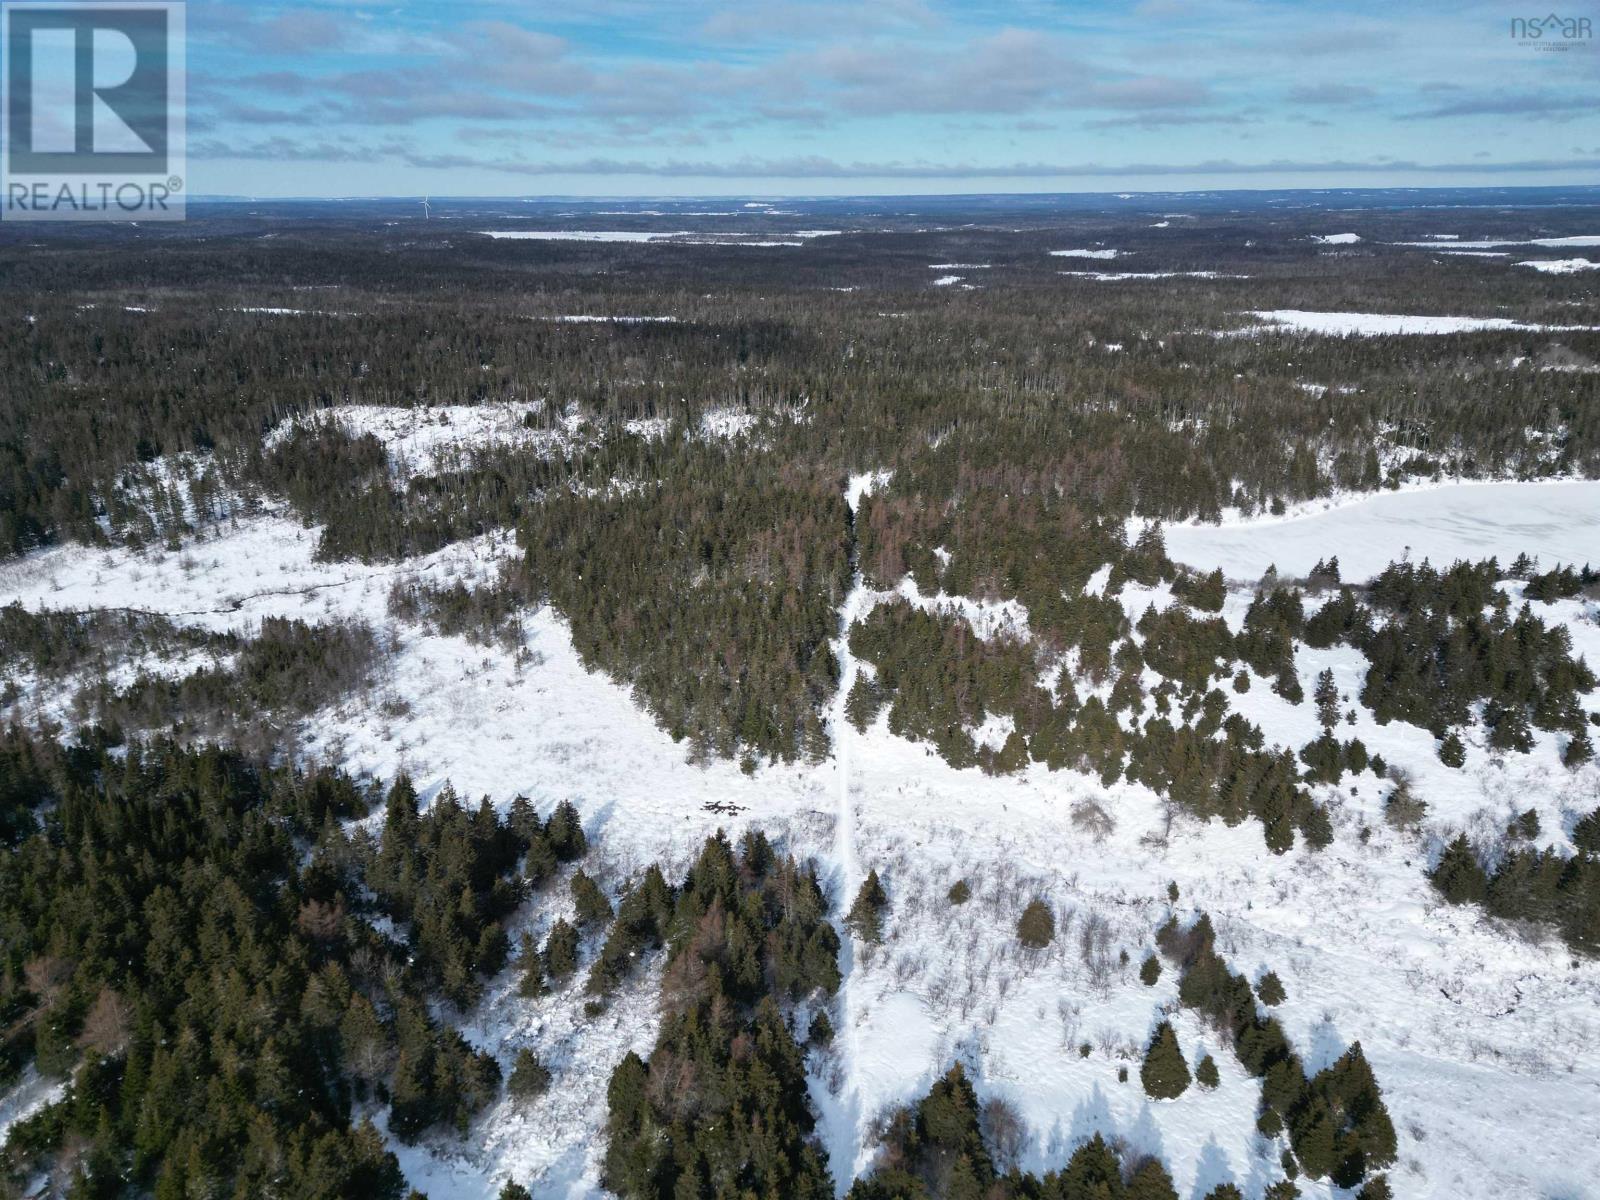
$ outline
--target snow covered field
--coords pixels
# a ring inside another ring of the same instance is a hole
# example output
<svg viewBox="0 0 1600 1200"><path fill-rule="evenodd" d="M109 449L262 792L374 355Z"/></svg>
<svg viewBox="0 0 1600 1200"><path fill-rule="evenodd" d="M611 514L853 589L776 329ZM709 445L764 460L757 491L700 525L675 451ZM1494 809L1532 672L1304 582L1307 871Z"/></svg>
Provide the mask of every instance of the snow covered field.
<svg viewBox="0 0 1600 1200"><path fill-rule="evenodd" d="M1274 564L1282 575L1305 575L1319 559L1337 555L1346 581L1372 578L1392 561L1429 559L1441 568L1459 559L1479 560L1495 555L1506 567L1521 551L1538 557L1545 568L1561 564L1600 563L1600 483L1585 480L1545 483L1462 483L1343 499L1322 510L1215 525L1183 524L1165 528L1168 551L1173 559L1206 571L1220 566L1231 580L1256 580Z"/></svg>
<svg viewBox="0 0 1600 1200"><path fill-rule="evenodd" d="M1271 332L1307 333L1337 336L1428 335L1483 331L1593 331L1595 326L1539 325L1502 318L1493 318L1310 311L1298 310L1257 310L1249 314L1263 324L1224 332L1231 335Z"/></svg>
<svg viewBox="0 0 1600 1200"><path fill-rule="evenodd" d="M1231 1178L1254 1200L1277 1175L1278 1148L1253 1130L1259 1087L1187 1011L1173 1017L1185 1056L1216 1055L1222 1086L1157 1103L1138 1087L1138 1054L1177 986L1170 969L1153 989L1136 977L1176 882L1179 914L1209 911L1230 964L1254 977L1272 968L1289 991L1278 1013L1312 1071L1359 1039L1375 1069L1401 1137L1396 1196L1569 1198L1591 1194L1600 1165L1600 965L1576 962L1556 941L1519 938L1433 895L1421 868L1451 830L1500 828L1513 810L1538 809L1550 844L1562 844L1576 814L1594 806L1600 768L1560 769L1549 734L1530 753L1497 759L1473 742L1465 772L1442 769L1426 732L1359 714L1354 734L1415 777L1431 821L1421 840L1391 831L1380 820L1382 785L1369 773L1318 790L1333 817L1337 841L1323 853L1268 854L1254 822L1233 829L1176 814L1147 788L1035 767L1008 779L952 769L925 747L890 736L883 718L863 735L839 718L855 664L842 630L883 598L858 586L845 599L837 651L845 684L830 723L835 753L818 766L763 766L748 778L732 762L692 763L615 682L582 668L563 618L546 608L528 616L520 655L398 623L399 647L376 694L347 700L305 723L305 750L382 777L406 767L429 799L448 779L465 798L530 796L542 811L572 798L601 849L597 873L614 884L652 860L680 865L710 831L761 825L798 853L817 855L842 904L869 867L882 874L892 901L886 945L848 961L834 1053L816 1057L812 1088L835 1177L842 1184L869 1159L868 1126L886 1106L915 1098L957 1057L969 1065L982 1095L1008 1098L1029 1125L1023 1167L1055 1167L1094 1130L1165 1158L1185 1200ZM137 606L211 629L244 629L273 612L315 621L353 615L384 624L384 597L397 577L485 579L514 547L503 534L461 544L415 562L372 566L313 562L318 531L270 514L226 524L179 552L54 548L0 570L0 600L56 607ZM597 1022L582 1015L581 982L535 1002L518 997L509 971L464 1021L464 1033L508 1065L518 1048L533 1045L557 1073L551 1093L520 1110L505 1100L477 1120L466 1142L443 1136L398 1152L410 1180L437 1200L478 1200L512 1176L544 1196L596 1195L605 1083L614 1062L654 1039L654 975L648 966ZM1337 553L1348 579L1370 574L1404 551L1439 562L1526 550L1551 563L1600 559L1600 483L1464 485L1372 496L1311 516L1166 530L1172 557L1250 580L1272 563L1290 572ZM1299 745L1317 733L1310 705L1289 706L1260 678L1236 706L1274 740ZM907 583L900 596L967 616L982 634L1027 635L1025 610L920 594ZM1014 920L1036 894L1057 909L1058 941L1035 955L1017 947ZM1359 690L1359 658L1338 649L1303 653L1296 664L1306 691L1326 665L1347 693ZM375 412L373 430L420 459L461 427L393 425ZM1574 629L1579 648L1600 662L1600 636L1585 605L1574 600L1540 610ZM564 910L565 897L528 907L517 926L539 931ZM1168 592L1128 586L1122 603L1133 618ZM943 897L956 878L967 878L975 898L957 911ZM35 1084L0 1103L0 1115L38 1099ZM1233 593L1224 615L1237 628L1249 593ZM1344 1194L1302 1178L1303 1195L1328 1200ZM854 479L850 504L885 479ZM1090 804L1110 818L1109 825L1084 819Z"/></svg>
<svg viewBox="0 0 1600 1200"><path fill-rule="evenodd" d="M716 232L687 230L669 231L597 231L585 230L495 231L483 230L481 234L495 240L561 241L624 243L647 243L660 242L695 245L739 245L769 247L780 246L799 246L812 239L840 235L843 230L804 230L784 231L780 239L763 239L742 231Z"/></svg>
<svg viewBox="0 0 1600 1200"><path fill-rule="evenodd" d="M1554 260L1528 260L1519 262L1515 265L1527 267L1549 274L1573 274L1584 271L1600 269L1600 262L1581 258Z"/></svg>

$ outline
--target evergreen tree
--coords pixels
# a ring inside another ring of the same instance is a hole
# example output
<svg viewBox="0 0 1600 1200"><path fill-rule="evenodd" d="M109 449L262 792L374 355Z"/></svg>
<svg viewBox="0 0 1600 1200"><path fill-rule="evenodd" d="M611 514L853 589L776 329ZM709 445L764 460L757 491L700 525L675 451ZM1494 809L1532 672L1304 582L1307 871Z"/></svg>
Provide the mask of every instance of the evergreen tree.
<svg viewBox="0 0 1600 1200"><path fill-rule="evenodd" d="M1563 764L1570 769L1575 769L1593 759L1593 748L1587 733L1581 729L1572 734L1563 752Z"/></svg>
<svg viewBox="0 0 1600 1200"><path fill-rule="evenodd" d="M1440 760L1445 766L1458 769L1464 765L1466 757L1464 743L1456 731L1450 729L1441 741L1438 753Z"/></svg>
<svg viewBox="0 0 1600 1200"><path fill-rule="evenodd" d="M556 980L565 979L575 971L578 965L579 943L579 933L575 927L563 919L557 919L548 934L544 950L544 968L549 977Z"/></svg>
<svg viewBox="0 0 1600 1200"><path fill-rule="evenodd" d="M1141 1079L1146 1093L1154 1099L1175 1099L1186 1091L1191 1081L1190 1071L1179 1047L1176 1036L1169 1022L1163 1021L1157 1028L1149 1044L1141 1069Z"/></svg>
<svg viewBox="0 0 1600 1200"><path fill-rule="evenodd" d="M543 1094L549 1087L552 1075L548 1069L530 1049L524 1047L518 1051L508 1083L508 1090L512 1096L521 1101L531 1100Z"/></svg>
<svg viewBox="0 0 1600 1200"><path fill-rule="evenodd" d="M1445 899L1453 904L1480 903L1486 898L1488 883L1487 876L1465 834L1460 834L1450 843L1430 877L1434 885Z"/></svg>
<svg viewBox="0 0 1600 1200"><path fill-rule="evenodd" d="M1313 697L1319 721L1325 729L1331 731L1338 722L1340 698L1332 669L1328 667L1319 674L1314 688Z"/></svg>
<svg viewBox="0 0 1600 1200"><path fill-rule="evenodd" d="M888 897L874 868L869 873L861 885L846 918L845 925L856 938L869 944L880 944L883 936L882 921L889 902Z"/></svg>
<svg viewBox="0 0 1600 1200"><path fill-rule="evenodd" d="M1158 956L1154 954L1148 954L1141 965L1140 974L1141 982L1146 986L1154 986L1159 980L1161 973L1161 964Z"/></svg>
<svg viewBox="0 0 1600 1200"><path fill-rule="evenodd" d="M1220 1085L1220 1073L1212 1056L1208 1054L1201 1059L1195 1070L1195 1080L1199 1085L1207 1090L1212 1090Z"/></svg>
<svg viewBox="0 0 1600 1200"><path fill-rule="evenodd" d="M594 879L580 869L572 876L570 888L575 905L577 921L580 927L592 928L609 922L613 915L612 906Z"/></svg>
<svg viewBox="0 0 1600 1200"><path fill-rule="evenodd" d="M532 999L545 995L548 990L545 975L545 963L531 934L524 931L521 938L518 962L520 970L518 992L522 997Z"/></svg>
<svg viewBox="0 0 1600 1200"><path fill-rule="evenodd" d="M1580 852L1591 855L1600 856L1600 807L1576 821L1571 838L1573 843Z"/></svg>
<svg viewBox="0 0 1600 1200"><path fill-rule="evenodd" d="M1256 993L1261 1002L1268 1006L1276 1006L1282 1003L1286 998L1286 992L1280 978L1273 971L1267 971L1257 984Z"/></svg>
<svg viewBox="0 0 1600 1200"><path fill-rule="evenodd" d="M1143 1160L1134 1170L1128 1180L1125 1195L1127 1200L1178 1200L1177 1192L1170 1175L1159 1159L1151 1157Z"/></svg>
<svg viewBox="0 0 1600 1200"><path fill-rule="evenodd" d="M546 827L545 835L551 849L560 862L571 862L580 859L587 853L588 844L577 809L570 801L562 801L554 811Z"/></svg>

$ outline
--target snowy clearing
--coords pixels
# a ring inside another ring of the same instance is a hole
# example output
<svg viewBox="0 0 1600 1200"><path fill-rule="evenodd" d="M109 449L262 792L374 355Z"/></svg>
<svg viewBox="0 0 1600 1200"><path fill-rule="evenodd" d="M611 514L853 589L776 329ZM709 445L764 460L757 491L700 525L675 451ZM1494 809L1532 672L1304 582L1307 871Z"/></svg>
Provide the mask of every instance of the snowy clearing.
<svg viewBox="0 0 1600 1200"><path fill-rule="evenodd" d="M1336 554L1346 580L1363 580L1380 573L1391 561L1429 559L1441 569L1458 559L1479 560L1495 555L1506 566L1521 551L1538 557L1547 569L1559 563L1600 563L1600 481L1566 481L1550 483L1464 483L1345 499L1323 511L1277 518L1264 517L1223 525L1176 524L1165 529L1170 557L1205 571L1219 566L1230 579L1254 580L1275 564L1281 574L1304 575L1320 560Z"/></svg>
<svg viewBox="0 0 1600 1200"><path fill-rule="evenodd" d="M527 418L542 411L542 403L527 404L495 404L418 407L347 405L321 410L300 421L286 421L266 435L269 448L288 436L296 426L330 421L354 438L370 433L384 443L393 470L402 477L435 472L468 460L473 453L493 446L515 446L547 457L558 455L594 439L585 432L586 422L578 414L570 414L554 429L529 428Z"/></svg>
<svg viewBox="0 0 1600 1200"><path fill-rule="evenodd" d="M1560 237L1460 240L1454 235L1448 235L1454 247L1477 249L1489 249L1504 246L1515 246L1526 245L1550 248L1600 246L1600 235L1581 235ZM1409 247L1439 248L1432 241L1401 241L1388 244Z"/></svg>
<svg viewBox="0 0 1600 1200"><path fill-rule="evenodd" d="M1308 333L1333 336L1435 335L1483 331L1524 331L1557 332L1594 331L1600 326L1540 325L1500 318L1493 318L1307 311L1301 310L1256 310L1249 313L1262 324L1241 329L1220 331L1223 335L1246 335L1262 332Z"/></svg>
<svg viewBox="0 0 1600 1200"><path fill-rule="evenodd" d="M1600 269L1600 262L1579 258L1558 260L1528 260L1520 261L1515 265L1527 267L1549 274L1570 274L1590 270Z"/></svg>
<svg viewBox="0 0 1600 1200"><path fill-rule="evenodd" d="M1329 245L1348 245L1361 242L1363 238L1352 232L1345 232L1325 235L1311 235L1312 240L1319 243Z"/></svg>
<svg viewBox="0 0 1600 1200"><path fill-rule="evenodd" d="M1075 271L1062 271L1057 273L1067 277L1099 281L1149 280L1171 278L1191 278L1212 279L1225 278L1240 279L1248 276L1233 274L1224 274L1212 271L1177 271L1131 272Z"/></svg>
<svg viewBox="0 0 1600 1200"><path fill-rule="evenodd" d="M1115 258L1125 252L1115 249L1067 249L1065 250L1053 250L1049 252L1052 256L1061 257L1107 260Z"/></svg>

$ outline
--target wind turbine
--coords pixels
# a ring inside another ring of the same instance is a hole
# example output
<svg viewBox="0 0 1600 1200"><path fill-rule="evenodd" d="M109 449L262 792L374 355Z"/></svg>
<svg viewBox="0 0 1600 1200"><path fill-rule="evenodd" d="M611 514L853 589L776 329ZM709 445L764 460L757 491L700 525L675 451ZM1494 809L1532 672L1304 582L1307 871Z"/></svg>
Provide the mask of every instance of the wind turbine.
<svg viewBox="0 0 1600 1200"><path fill-rule="evenodd" d="M425 220L431 219L431 209L428 197L425 196L422 201L422 205L424 209Z"/></svg>

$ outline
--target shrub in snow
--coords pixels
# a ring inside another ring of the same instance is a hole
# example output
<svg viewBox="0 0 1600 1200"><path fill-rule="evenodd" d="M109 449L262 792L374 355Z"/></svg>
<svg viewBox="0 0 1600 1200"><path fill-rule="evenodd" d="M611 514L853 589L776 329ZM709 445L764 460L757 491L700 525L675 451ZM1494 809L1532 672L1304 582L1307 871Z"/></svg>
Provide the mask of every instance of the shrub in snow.
<svg viewBox="0 0 1600 1200"><path fill-rule="evenodd" d="M1409 777L1397 776L1393 789L1385 800L1385 820L1394 829L1413 830L1419 827L1426 813L1426 804L1412 792Z"/></svg>
<svg viewBox="0 0 1600 1200"><path fill-rule="evenodd" d="M1261 979L1257 987L1257 995L1262 1003L1269 1006L1275 1006L1282 1003L1286 998L1286 991L1280 979L1275 972L1269 971Z"/></svg>
<svg viewBox="0 0 1600 1200"><path fill-rule="evenodd" d="M524 1048L517 1053L508 1083L508 1092L518 1100L529 1100L542 1095L549 1087L552 1074L530 1049Z"/></svg>
<svg viewBox="0 0 1600 1200"><path fill-rule="evenodd" d="M1036 897L1026 908L1018 921L1017 928L1018 938L1025 947L1035 950L1042 949L1053 941L1055 934L1055 925L1054 916L1048 905Z"/></svg>

